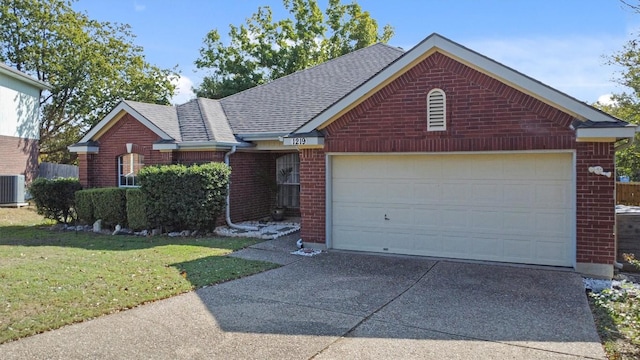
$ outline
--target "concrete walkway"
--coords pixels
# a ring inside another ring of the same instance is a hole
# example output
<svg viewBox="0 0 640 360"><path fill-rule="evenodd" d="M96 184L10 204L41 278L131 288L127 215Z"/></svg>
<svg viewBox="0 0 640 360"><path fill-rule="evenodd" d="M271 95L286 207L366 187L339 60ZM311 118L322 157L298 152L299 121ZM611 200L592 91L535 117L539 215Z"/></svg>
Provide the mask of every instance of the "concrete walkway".
<svg viewBox="0 0 640 360"><path fill-rule="evenodd" d="M580 276L571 272L434 260L415 257L387 256L337 252L331 252L312 257L290 256L289 251L295 250L295 235L288 238L265 242L240 252L234 256L274 261L285 265L280 268L200 290L126 311L1 345L0 354L5 359L352 359L605 359L585 296Z"/></svg>

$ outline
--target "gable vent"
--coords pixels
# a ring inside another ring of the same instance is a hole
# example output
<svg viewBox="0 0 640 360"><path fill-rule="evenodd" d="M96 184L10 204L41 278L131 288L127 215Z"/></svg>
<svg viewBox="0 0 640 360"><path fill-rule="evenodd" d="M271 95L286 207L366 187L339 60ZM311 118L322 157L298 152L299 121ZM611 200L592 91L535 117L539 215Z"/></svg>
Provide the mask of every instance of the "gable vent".
<svg viewBox="0 0 640 360"><path fill-rule="evenodd" d="M436 88L430 91L427 96L427 131L446 131L446 97L444 91Z"/></svg>

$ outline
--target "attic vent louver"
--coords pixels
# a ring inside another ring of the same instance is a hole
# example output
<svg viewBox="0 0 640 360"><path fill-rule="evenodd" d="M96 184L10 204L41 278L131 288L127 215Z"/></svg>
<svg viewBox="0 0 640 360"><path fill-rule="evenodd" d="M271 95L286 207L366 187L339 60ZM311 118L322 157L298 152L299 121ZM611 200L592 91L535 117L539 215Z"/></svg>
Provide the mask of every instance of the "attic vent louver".
<svg viewBox="0 0 640 360"><path fill-rule="evenodd" d="M430 91L427 96L427 131L446 131L446 97L444 91L437 88Z"/></svg>

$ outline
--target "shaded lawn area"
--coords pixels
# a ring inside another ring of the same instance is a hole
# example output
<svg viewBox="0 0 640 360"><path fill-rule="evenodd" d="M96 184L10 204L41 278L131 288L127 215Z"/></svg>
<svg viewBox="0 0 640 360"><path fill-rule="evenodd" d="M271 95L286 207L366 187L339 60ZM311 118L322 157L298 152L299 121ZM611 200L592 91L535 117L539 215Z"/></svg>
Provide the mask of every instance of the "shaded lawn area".
<svg viewBox="0 0 640 360"><path fill-rule="evenodd" d="M276 264L226 257L229 253L256 243L256 239L230 238L184 238L116 236L97 235L92 233L58 232L32 226L7 226L0 211L0 343L137 306L144 303L169 297L204 286L242 277L277 267Z"/></svg>

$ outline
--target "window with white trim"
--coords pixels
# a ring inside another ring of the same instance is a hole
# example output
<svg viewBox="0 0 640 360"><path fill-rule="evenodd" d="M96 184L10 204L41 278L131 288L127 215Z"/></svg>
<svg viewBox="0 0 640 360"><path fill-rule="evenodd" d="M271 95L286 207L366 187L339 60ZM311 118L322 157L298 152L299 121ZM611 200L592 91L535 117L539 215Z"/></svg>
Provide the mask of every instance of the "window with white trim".
<svg viewBox="0 0 640 360"><path fill-rule="evenodd" d="M446 131L446 97L445 93L442 89L437 88L430 90L427 96L427 131Z"/></svg>
<svg viewBox="0 0 640 360"><path fill-rule="evenodd" d="M289 208L300 208L300 181L299 172L300 162L298 153L292 153L281 156L276 159L276 179L278 186L277 202L278 206L283 206Z"/></svg>
<svg viewBox="0 0 640 360"><path fill-rule="evenodd" d="M118 187L138 187L137 176L141 168L144 167L144 156L140 154L134 153L129 153L118 157Z"/></svg>

